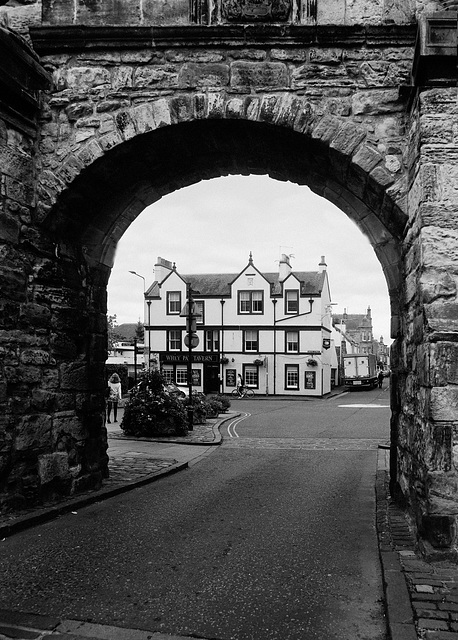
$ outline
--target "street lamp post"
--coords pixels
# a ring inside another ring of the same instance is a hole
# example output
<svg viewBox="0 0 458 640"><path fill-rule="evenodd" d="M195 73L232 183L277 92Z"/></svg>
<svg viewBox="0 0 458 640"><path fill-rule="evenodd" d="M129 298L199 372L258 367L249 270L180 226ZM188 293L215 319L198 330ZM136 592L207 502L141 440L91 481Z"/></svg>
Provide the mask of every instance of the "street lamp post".
<svg viewBox="0 0 458 640"><path fill-rule="evenodd" d="M137 382L137 339L135 339L134 344L134 376L135 386ZM145 277L141 275L134 271L130 271L128 272L142 279L143 281L143 287L144 299L145 297L146 285L146 281ZM149 347L148 349L148 363L149 361ZM143 310L143 317L145 316L144 309ZM145 355L144 358L145 360Z"/></svg>

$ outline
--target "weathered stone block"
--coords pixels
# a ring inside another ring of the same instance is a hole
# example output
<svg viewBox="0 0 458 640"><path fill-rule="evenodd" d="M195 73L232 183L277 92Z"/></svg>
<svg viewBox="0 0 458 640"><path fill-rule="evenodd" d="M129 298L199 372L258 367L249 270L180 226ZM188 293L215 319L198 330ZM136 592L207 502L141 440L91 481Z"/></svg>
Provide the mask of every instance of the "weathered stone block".
<svg viewBox="0 0 458 640"><path fill-rule="evenodd" d="M52 432L53 438L53 443L55 444L65 436L73 441L82 442L89 436L88 431L78 416L73 411L65 411L61 412L56 412L53 416Z"/></svg>
<svg viewBox="0 0 458 640"><path fill-rule="evenodd" d="M197 64L187 63L181 69L178 78L178 86L181 88L217 88L227 86L229 82L229 66L226 64Z"/></svg>
<svg viewBox="0 0 458 640"><path fill-rule="evenodd" d="M231 64L230 70L231 72L231 78L230 85L232 89L245 90L251 87L255 87L259 88L266 87L272 87L283 88L288 86L289 82L287 68L285 64L278 62L240 62L238 61Z"/></svg>
<svg viewBox="0 0 458 640"><path fill-rule="evenodd" d="M37 366L50 364L51 359L49 353L45 351L37 349L27 349L22 352L20 358L21 363L25 365L33 365Z"/></svg>
<svg viewBox="0 0 458 640"><path fill-rule="evenodd" d="M38 457L38 473L41 483L45 484L51 481L55 478L62 479L66 479L70 478L69 466L68 463L68 454L64 452L56 452L51 454L45 454Z"/></svg>
<svg viewBox="0 0 458 640"><path fill-rule="evenodd" d="M383 90L361 91L355 93L352 97L352 110L354 115L369 115L390 114L394 112L398 112L403 111L404 105L400 102L397 89L387 89Z"/></svg>
<svg viewBox="0 0 458 640"><path fill-rule="evenodd" d="M430 268L428 268L421 273L420 282L421 292L424 303L431 303L439 299L454 299L457 292L457 282L458 276L453 277L448 271Z"/></svg>
<svg viewBox="0 0 458 640"><path fill-rule="evenodd" d="M149 66L136 68L134 73L133 80L133 85L136 89L153 87L161 89L162 88L177 88L179 84L178 76L179 70L175 65L164 65L160 67Z"/></svg>
<svg viewBox="0 0 458 640"><path fill-rule="evenodd" d="M29 452L36 449L41 450L45 450L51 448L52 438L52 419L50 415L37 414L22 417L18 422L17 431L14 448L19 452Z"/></svg>
<svg viewBox="0 0 458 640"><path fill-rule="evenodd" d="M458 422L458 388L450 386L446 387L432 387L430 394L430 398L429 417L434 421L439 421L443 422L447 421Z"/></svg>

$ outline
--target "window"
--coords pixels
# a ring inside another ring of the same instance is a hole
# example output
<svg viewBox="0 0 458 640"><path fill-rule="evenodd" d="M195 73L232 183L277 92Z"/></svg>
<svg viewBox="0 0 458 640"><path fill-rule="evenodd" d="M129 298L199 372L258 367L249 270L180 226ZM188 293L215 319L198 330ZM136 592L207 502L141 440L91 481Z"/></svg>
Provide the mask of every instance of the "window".
<svg viewBox="0 0 458 640"><path fill-rule="evenodd" d="M179 385L187 385L188 383L187 368L186 366L177 366L176 369L176 384Z"/></svg>
<svg viewBox="0 0 458 640"><path fill-rule="evenodd" d="M296 290L286 290L285 295L285 314L295 314L299 312L299 292Z"/></svg>
<svg viewBox="0 0 458 640"><path fill-rule="evenodd" d="M205 347L206 351L210 351L217 352L219 351L219 331L215 330L207 330L205 333Z"/></svg>
<svg viewBox="0 0 458 640"><path fill-rule="evenodd" d="M238 306L239 310L239 314L263 314L263 291L239 291L238 295L239 297L239 302Z"/></svg>
<svg viewBox="0 0 458 640"><path fill-rule="evenodd" d="M299 353L299 333L296 331L290 331L286 333L286 347L285 351L288 353Z"/></svg>
<svg viewBox="0 0 458 640"><path fill-rule="evenodd" d="M167 330L167 351L177 351L181 350L181 330Z"/></svg>
<svg viewBox="0 0 458 640"><path fill-rule="evenodd" d="M258 352L258 330L244 330L244 352Z"/></svg>
<svg viewBox="0 0 458 640"><path fill-rule="evenodd" d="M174 369L173 365L163 365L162 370L162 374L165 382L168 383L174 383Z"/></svg>
<svg viewBox="0 0 458 640"><path fill-rule="evenodd" d="M254 365L244 365L244 382L247 387L254 388L258 388L258 367Z"/></svg>
<svg viewBox="0 0 458 640"><path fill-rule="evenodd" d="M298 365L285 365L285 389L292 389L299 390L299 369Z"/></svg>
<svg viewBox="0 0 458 640"><path fill-rule="evenodd" d="M167 292L167 315L179 315L181 311L181 292Z"/></svg>
<svg viewBox="0 0 458 640"><path fill-rule="evenodd" d="M204 324L204 301L194 301L194 311L196 320L196 324Z"/></svg>

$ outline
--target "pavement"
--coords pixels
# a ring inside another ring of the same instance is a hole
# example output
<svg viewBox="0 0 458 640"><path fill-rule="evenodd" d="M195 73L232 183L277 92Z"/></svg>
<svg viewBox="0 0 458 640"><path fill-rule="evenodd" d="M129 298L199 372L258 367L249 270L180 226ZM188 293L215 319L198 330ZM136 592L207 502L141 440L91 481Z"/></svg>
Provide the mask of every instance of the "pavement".
<svg viewBox="0 0 458 640"><path fill-rule="evenodd" d="M443 558L431 549L421 555L405 514L393 501L389 493L389 450L383 447L378 449L376 480L376 524L385 594L388 640L458 640L458 565L449 559ZM155 481L196 464L222 443L221 429L239 416L237 412L229 412L202 425L195 425L194 430L184 437L155 439L125 437L117 423L108 425L110 463L109 468L110 476L99 490L86 492L65 501L17 513L0 516L0 541L27 528L35 526L86 506ZM169 635L145 630L122 628L86 622L0 609L0 640L43 640L48 637L65 640L184 640L182 636Z"/></svg>

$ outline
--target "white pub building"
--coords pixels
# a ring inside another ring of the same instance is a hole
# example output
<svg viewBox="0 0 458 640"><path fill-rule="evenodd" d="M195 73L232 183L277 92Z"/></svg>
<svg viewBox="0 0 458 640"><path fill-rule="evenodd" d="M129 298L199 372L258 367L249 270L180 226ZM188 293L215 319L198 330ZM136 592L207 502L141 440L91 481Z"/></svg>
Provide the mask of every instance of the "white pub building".
<svg viewBox="0 0 458 640"><path fill-rule="evenodd" d="M186 328L187 284L192 288L198 345L191 351L193 388L204 393L231 393L236 386L237 374L241 374L244 383L258 395L322 396L331 390L331 382L337 370L337 359L331 335L331 300L325 260L322 256L318 271L304 272L293 272L288 255L282 255L277 273L261 273L256 267L250 253L248 265L239 274L180 274L172 262L159 258L155 267L155 280L145 293L145 340L150 366L159 368L167 380L181 386L187 386L187 366L190 354L185 342Z"/></svg>

